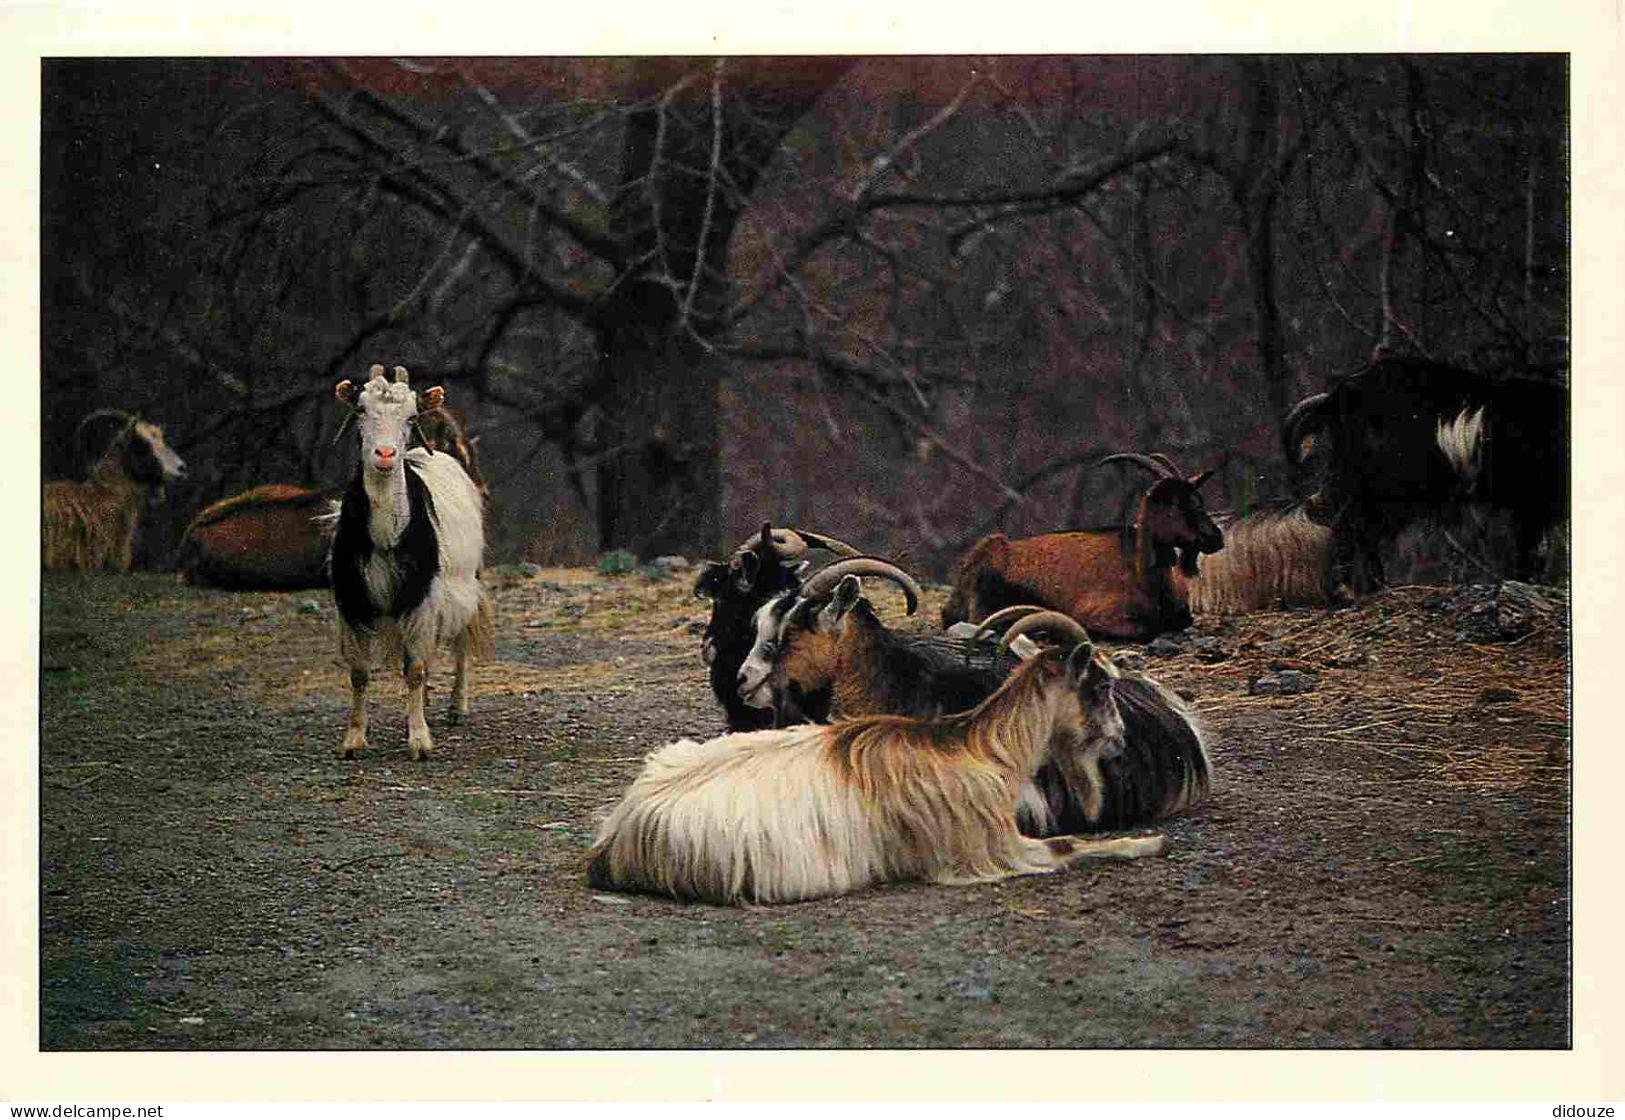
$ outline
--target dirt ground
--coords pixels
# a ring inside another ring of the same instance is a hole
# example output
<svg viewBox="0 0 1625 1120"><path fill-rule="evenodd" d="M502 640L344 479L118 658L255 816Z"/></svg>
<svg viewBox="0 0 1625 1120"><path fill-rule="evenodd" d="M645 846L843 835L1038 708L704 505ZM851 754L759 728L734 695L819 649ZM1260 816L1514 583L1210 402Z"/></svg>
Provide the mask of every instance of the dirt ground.
<svg viewBox="0 0 1625 1120"><path fill-rule="evenodd" d="M434 675L437 757L419 765L406 759L403 690L393 678L374 690L371 752L354 762L333 757L348 701L345 674L333 656L331 601L324 592L245 594L186 588L163 575L45 577L42 607L40 1031L45 1050L455 1048L1120 1047L1567 1047L1571 1033L1567 640L1561 617L1513 640L1475 641L1465 597L1431 588L1396 588L1347 611L1269 613L1198 624L1195 645L1146 660L1146 670L1189 693L1208 730L1215 784L1208 804L1167 826L1166 856L962 889L901 883L829 901L731 910L591 890L582 855L594 827L653 749L676 737L720 732L695 636L709 605L688 596L691 578L527 570L490 575L500 618L495 661L475 667L471 723L446 727L447 666ZM1312 692L1254 695L1249 682L1282 668L1308 675Z"/></svg>

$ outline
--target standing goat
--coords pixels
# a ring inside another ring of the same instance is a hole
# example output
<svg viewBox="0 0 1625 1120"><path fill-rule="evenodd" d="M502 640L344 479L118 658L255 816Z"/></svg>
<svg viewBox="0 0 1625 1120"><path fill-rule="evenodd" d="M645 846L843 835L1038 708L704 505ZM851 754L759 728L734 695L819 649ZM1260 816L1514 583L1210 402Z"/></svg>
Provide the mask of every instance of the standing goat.
<svg viewBox="0 0 1625 1120"><path fill-rule="evenodd" d="M815 722L881 713L932 716L969 709L996 690L1020 662L1011 652L1031 628L1061 629L1071 620L1033 606L1009 607L983 621L983 630L1014 621L996 651L974 639L887 631L864 598L851 561L839 561L810 578L799 596L789 592L758 610L758 641L740 672L740 695L750 705L773 708L782 723L806 718ZM1097 777L1081 784L1052 761L1039 770L1036 799L1024 800L1020 824L1029 835L1101 831L1147 824L1190 809L1206 798L1210 765L1196 725L1180 700L1150 678L1117 674L1112 685L1124 723L1124 752L1103 763ZM901 571L876 568L866 572L896 581L907 578Z"/></svg>
<svg viewBox="0 0 1625 1120"><path fill-rule="evenodd" d="M703 743L683 739L655 753L599 830L588 861L588 881L599 888L648 891L720 903L778 903L842 894L877 883L913 879L956 885L1054 871L1081 857L1131 857L1161 851L1161 835L1102 839L1060 836L1037 840L1018 833L1016 807L1034 772L1053 756L1084 759L1121 750L1122 725L1112 696L1110 671L1085 639L1070 650L1041 651L975 710L936 719L878 715L822 725L725 735Z"/></svg>
<svg viewBox="0 0 1625 1120"><path fill-rule="evenodd" d="M424 713L426 681L437 644L449 640L455 653L455 675L449 717L454 723L467 716L467 657L488 650L493 632L489 602L478 578L484 547L482 497L456 457L424 447L408 448L409 429L419 412L419 395L409 389L406 369L396 366L394 383L386 380L382 365L373 365L364 387L341 380L334 395L354 411L345 420L359 416L360 464L338 510L330 561L332 584L339 617L341 655L350 667L352 702L347 728L336 753L349 758L366 748L366 692L374 642L382 632L401 646L408 697L408 745L412 760L431 754L433 745ZM421 394L424 411L440 406L444 392L438 385Z"/></svg>
<svg viewBox="0 0 1625 1120"><path fill-rule="evenodd" d="M1313 500L1333 532L1334 567L1362 595L1384 583L1380 548L1416 519L1475 502L1511 512L1518 576L1533 573L1543 535L1567 516L1569 460L1567 434L1568 392L1561 384L1521 377L1494 378L1448 365L1412 359L1382 359L1342 379L1329 390L1298 402L1283 423L1283 449L1289 464L1301 463L1305 439L1324 431L1328 445L1321 489Z"/></svg>
<svg viewBox="0 0 1625 1120"><path fill-rule="evenodd" d="M165 442L161 428L132 414L115 410L99 410L82 419L75 432L76 449L83 455L87 444L101 448L84 481L58 480L45 483L42 498L42 563L46 570L105 569L122 572L131 568L134 538L141 509L163 495L166 486L185 476L185 463Z"/></svg>
<svg viewBox="0 0 1625 1120"><path fill-rule="evenodd" d="M713 692L724 709L729 730L751 730L771 726L771 716L741 703L737 691L736 675L754 640L753 617L759 606L780 593L798 587L807 552L815 547L848 557L859 551L833 538L800 530L774 529L765 521L759 534L741 544L726 562L708 562L693 587L695 596L712 598L712 612L702 639L702 658L707 666Z"/></svg>
<svg viewBox="0 0 1625 1120"><path fill-rule="evenodd" d="M332 514L337 504L319 489L275 483L258 486L210 505L196 514L183 536L178 559L179 576L183 582L227 589L298 589L330 586L328 562L335 522ZM467 437L458 419L444 406L419 413L414 429L424 447L454 456L482 495L487 493L476 463L475 441Z"/></svg>
<svg viewBox="0 0 1625 1120"><path fill-rule="evenodd" d="M1218 552L1223 546L1223 536L1206 513L1198 488L1213 474L1210 469L1185 478L1165 456L1122 453L1101 458L1100 464L1120 461L1142 466L1155 480L1139 500L1134 525L1051 533L1012 541L998 531L982 539L957 563L942 618L944 627L963 621L975 622L1004 607L1024 603L1039 604L1068 614L1096 634L1123 640L1142 640L1192 624L1185 582L1198 573L1198 554Z"/></svg>

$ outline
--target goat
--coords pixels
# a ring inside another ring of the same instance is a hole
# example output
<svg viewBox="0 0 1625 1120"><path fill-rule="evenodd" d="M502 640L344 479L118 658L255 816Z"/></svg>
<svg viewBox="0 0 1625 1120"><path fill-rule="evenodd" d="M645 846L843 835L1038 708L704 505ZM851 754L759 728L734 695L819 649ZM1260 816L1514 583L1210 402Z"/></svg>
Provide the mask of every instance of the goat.
<svg viewBox="0 0 1625 1120"><path fill-rule="evenodd" d="M142 508L162 496L168 485L186 476L186 464L166 443L161 428L133 414L116 410L97 410L81 420L75 432L75 447L83 453L89 431L101 429L93 445L101 448L84 481L56 480L45 483L42 498L42 564L48 570L105 569L125 573L132 565L134 537Z"/></svg>
<svg viewBox="0 0 1625 1120"><path fill-rule="evenodd" d="M484 547L482 495L454 456L424 447L407 448L409 428L418 413L420 396L409 389L407 370L397 365L393 384L385 378L383 366L373 365L364 387L343 380L335 386L335 397L351 409L344 426L359 416L361 463L339 506L330 557L331 580L338 614L341 658L349 665L352 700L346 731L335 752L348 759L366 748L366 691L374 642L382 634L401 645L408 696L408 747L413 761L427 756L435 748L423 713L427 676L438 643L450 640L456 660L449 717L454 723L467 716L467 660L470 655L489 651L492 635L491 605L478 578ZM441 406L444 391L437 385L420 394L425 412Z"/></svg>
<svg viewBox="0 0 1625 1120"><path fill-rule="evenodd" d="M257 487L207 506L194 517L183 536L178 558L178 575L182 582L228 589L304 589L330 586L327 563L332 541L336 503L321 490L275 482ZM467 437L457 417L444 406L419 413L413 428L422 446L454 456L482 495L489 495L478 469L474 440Z"/></svg>
<svg viewBox="0 0 1625 1120"><path fill-rule="evenodd" d="M1225 538L1225 549L1208 557L1187 584L1189 606L1195 614L1222 615L1283 607L1331 605L1341 598L1331 574L1330 530L1312 519L1306 503L1277 509L1260 510L1239 518L1215 517Z"/></svg>
<svg viewBox="0 0 1625 1120"><path fill-rule="evenodd" d="M1283 450L1289 465L1301 464L1305 439L1324 431L1328 445L1323 480L1313 501L1332 530L1334 565L1339 576L1346 574L1356 594L1365 594L1384 583L1380 549L1412 521L1475 502L1511 512L1518 576L1533 573L1542 537L1567 516L1567 389L1559 384L1526 377L1495 378L1441 363L1398 358L1379 360L1339 380L1331 389L1299 401L1282 423Z"/></svg>
<svg viewBox="0 0 1625 1120"><path fill-rule="evenodd" d="M983 538L955 565L951 592L941 615L944 628L960 621L973 622L1002 607L1022 603L1040 604L1070 615L1098 635L1124 640L1145 640L1165 631L1185 629L1193 620L1186 598L1186 581L1198 572L1198 555L1220 551L1224 537L1207 515L1198 489L1212 474L1211 469L1184 478L1165 456L1122 453L1107 456L1098 462L1125 461L1151 471L1155 480L1140 499L1133 525L1051 533L1012 541L998 531Z"/></svg>
<svg viewBox="0 0 1625 1120"><path fill-rule="evenodd" d="M729 730L750 730L771 726L771 715L749 707L739 701L735 677L754 640L751 618L759 606L777 594L798 586L806 552L816 547L843 556L856 556L859 550L833 538L800 530L774 529L765 521L759 534L743 542L725 562L707 562L696 580L693 595L712 599L712 611L702 639L702 653L714 694L723 706Z"/></svg>
<svg viewBox="0 0 1625 1120"><path fill-rule="evenodd" d="M684 739L655 752L600 828L588 856L588 880L594 887L652 892L719 903L780 903L842 894L885 881L920 879L947 885L1050 872L1085 857L1131 858L1161 851L1162 835L1103 838L1021 836L1016 825L1017 805L1035 770L1053 756L1082 760L1121 749L1122 726L1111 691L1111 670L1085 638L1069 650L1042 650L974 710L936 719L880 714L835 723L724 735L702 743Z"/></svg>
<svg viewBox="0 0 1625 1120"><path fill-rule="evenodd" d="M976 640L887 631L862 595L859 581L841 560L810 578L799 595L787 593L758 610L758 640L740 673L740 694L747 704L772 708L781 723L805 719L817 722L881 713L930 717L971 708L995 691L1020 662L1009 654L1034 626L1055 626L1057 617L1031 605L1007 608L983 621L982 631L1013 621L998 650L990 652ZM1196 725L1180 700L1150 678L1119 674L1113 685L1125 726L1125 753L1104 764L1102 777L1085 788L1069 781L1054 762L1039 770L1037 809L1021 813L1022 829L1036 835L1117 829L1149 823L1190 809L1204 799L1209 787L1209 761ZM899 577L878 569L872 572L894 580Z"/></svg>
<svg viewBox="0 0 1625 1120"><path fill-rule="evenodd" d="M205 507L192 519L183 536L178 563L179 577L183 582L227 589L295 589L325 587L329 583L327 564L332 538L333 500L320 490L284 484L262 485Z"/></svg>
<svg viewBox="0 0 1625 1120"><path fill-rule="evenodd" d="M460 420L448 407L441 406L420 412L414 429L423 445L435 451L449 453L457 460L482 496L489 496L489 489L478 467L477 456L478 437L468 437Z"/></svg>

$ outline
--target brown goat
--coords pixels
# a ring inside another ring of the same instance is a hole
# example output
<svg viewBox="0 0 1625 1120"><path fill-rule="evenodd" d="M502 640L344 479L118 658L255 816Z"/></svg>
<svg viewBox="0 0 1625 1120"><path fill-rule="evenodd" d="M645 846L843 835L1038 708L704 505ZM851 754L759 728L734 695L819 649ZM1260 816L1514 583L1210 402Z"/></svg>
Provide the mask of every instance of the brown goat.
<svg viewBox="0 0 1625 1120"><path fill-rule="evenodd" d="M295 589L327 586L327 556L333 535L332 500L318 490L284 484L262 485L208 506L194 517L183 537L179 561L179 577L183 582L229 589Z"/></svg>
<svg viewBox="0 0 1625 1120"><path fill-rule="evenodd" d="M1209 469L1184 478L1163 455L1117 454L1099 462L1131 461L1157 476L1139 501L1134 525L1051 533L1012 541L998 531L980 540L955 568L952 589L942 615L944 627L963 621L975 622L1004 607L1025 603L1039 604L1069 614L1096 635L1125 640L1145 640L1165 631L1183 629L1193 622L1188 602L1188 580L1197 573L1197 555L1222 550L1224 537L1206 513L1198 488L1213 474Z"/></svg>
<svg viewBox="0 0 1625 1120"><path fill-rule="evenodd" d="M45 483L42 496L42 565L47 570L103 569L124 572L132 566L134 536L142 507L162 495L167 485L185 475L185 462L166 444L160 427L131 414L114 410L99 410L81 420L75 439L82 447L89 432L100 428L100 452L83 481L57 480Z"/></svg>

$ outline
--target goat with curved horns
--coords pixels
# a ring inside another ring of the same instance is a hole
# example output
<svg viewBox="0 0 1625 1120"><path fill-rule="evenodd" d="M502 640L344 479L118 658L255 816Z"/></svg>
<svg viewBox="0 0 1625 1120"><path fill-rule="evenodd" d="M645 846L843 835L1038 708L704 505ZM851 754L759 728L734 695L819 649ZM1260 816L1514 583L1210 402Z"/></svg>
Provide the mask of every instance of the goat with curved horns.
<svg viewBox="0 0 1625 1120"><path fill-rule="evenodd" d="M1310 501L1331 528L1336 578L1346 578L1358 595L1384 584L1381 547L1413 521L1452 508L1479 503L1511 513L1518 575L1525 578L1538 570L1537 555L1544 536L1568 517L1568 389L1562 384L1529 377L1493 377L1452 366L1416 359L1390 358L1376 361L1296 404L1282 424L1283 451L1289 464L1301 463L1305 440L1324 431L1328 445L1321 489Z"/></svg>
<svg viewBox="0 0 1625 1120"><path fill-rule="evenodd" d="M348 758L366 748L366 691L374 641L382 634L401 645L408 696L408 746L414 761L431 753L434 745L423 713L427 676L438 643L450 640L456 658L450 717L455 722L467 715L467 658L490 647L492 628L489 602L478 578L484 547L482 497L456 457L419 446L406 451L409 430L420 408L420 395L409 389L407 371L397 365L393 384L385 378L382 365L373 365L364 387L341 380L334 394L359 420L361 462L338 512L330 565L339 619L341 657L349 664L353 700L348 725L336 753ZM420 394L423 410L438 408L444 396L438 385Z"/></svg>
<svg viewBox="0 0 1625 1120"><path fill-rule="evenodd" d="M42 563L46 570L103 569L125 572L132 566L134 540L141 510L164 494L169 485L185 476L186 464L166 443L161 428L128 412L103 408L84 417L75 430L75 445L83 459L87 445L100 448L85 480L56 480L45 483L42 495Z"/></svg>
<svg viewBox="0 0 1625 1120"><path fill-rule="evenodd" d="M714 694L724 709L729 730L751 730L771 726L772 716L741 703L736 690L736 676L754 640L752 617L761 604L782 592L798 587L807 563L804 558L810 549L822 549L839 556L857 556L860 551L830 536L785 528L773 529L770 522L764 522L759 533L744 541L725 562L708 562L696 580L694 596L712 598L712 612L702 639L702 653Z"/></svg>
<svg viewBox="0 0 1625 1120"><path fill-rule="evenodd" d="M934 720L881 714L837 723L727 735L702 743L684 739L656 752L601 827L589 856L588 879L594 887L646 891L722 903L778 903L842 894L878 883L914 879L954 885L1050 872L1085 857L1131 858L1161 851L1162 835L1103 838L1022 836L1016 826L1016 806L1034 771L1052 757L1102 755L1121 749L1122 727L1110 686L1110 671L1085 637L1067 649L1042 651L1009 677L998 691L971 711Z"/></svg>
<svg viewBox="0 0 1625 1120"><path fill-rule="evenodd" d="M969 709L995 691L1020 661L1010 651L1030 652L1033 648L1024 631L1031 627L1055 629L1059 617L1032 605L1009 607L987 618L970 638L890 632L861 596L859 581L836 563L808 581L800 598L789 592L758 611L758 641L740 674L740 696L753 705L772 706L782 723L804 719L819 722L879 713L931 716ZM1124 723L1124 750L1083 785L1052 761L1039 769L1032 797L1024 797L1018 823L1030 835L1114 830L1144 825L1190 809L1206 798L1211 767L1196 723L1179 699L1152 678L1114 673L1113 689ZM1008 625L997 651L978 639ZM901 574L874 573L896 580Z"/></svg>
<svg viewBox="0 0 1625 1120"><path fill-rule="evenodd" d="M1097 465L1125 461L1150 471L1154 480L1139 501L1133 525L1050 533L1012 541L998 531L980 540L956 566L942 620L945 627L961 621L974 622L1003 607L1025 603L1039 604L1070 615L1094 633L1121 640L1144 640L1163 632L1188 627L1192 621L1187 595L1187 580L1198 573L1198 555L1223 549L1223 536L1207 514L1198 490L1214 473L1208 469L1185 478L1164 454L1117 453L1102 458Z"/></svg>

